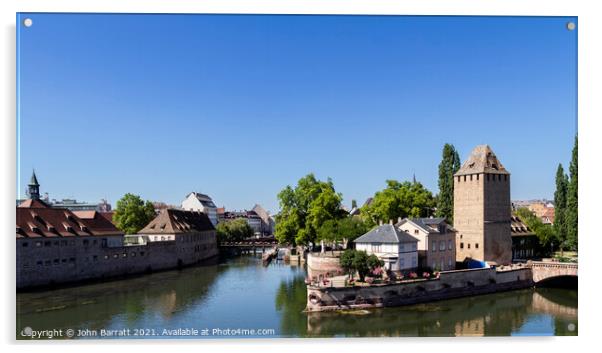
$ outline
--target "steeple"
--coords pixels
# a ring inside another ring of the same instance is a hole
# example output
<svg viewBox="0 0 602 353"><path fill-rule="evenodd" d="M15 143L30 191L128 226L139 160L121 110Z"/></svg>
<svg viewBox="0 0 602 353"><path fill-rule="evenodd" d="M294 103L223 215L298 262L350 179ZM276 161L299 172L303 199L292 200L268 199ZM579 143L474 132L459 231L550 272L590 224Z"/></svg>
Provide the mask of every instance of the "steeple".
<svg viewBox="0 0 602 353"><path fill-rule="evenodd" d="M31 200L39 200L40 196L39 189L39 185L34 169L32 176L28 185L28 194Z"/></svg>

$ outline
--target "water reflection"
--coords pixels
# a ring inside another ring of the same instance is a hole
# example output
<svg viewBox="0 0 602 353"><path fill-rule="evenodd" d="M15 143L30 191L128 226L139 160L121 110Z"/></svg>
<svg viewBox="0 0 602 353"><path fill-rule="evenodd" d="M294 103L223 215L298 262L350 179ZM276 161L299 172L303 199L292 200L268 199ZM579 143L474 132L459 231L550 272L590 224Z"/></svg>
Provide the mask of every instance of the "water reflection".
<svg viewBox="0 0 602 353"><path fill-rule="evenodd" d="M161 329L194 328L201 330L208 328L274 329L273 337L405 336L462 336L540 334L545 335L577 335L577 290L544 288L524 290L403 307L343 313L304 313L306 294L304 281L305 271L302 267L292 267L279 262L263 268L258 257L242 256L211 265L153 274L130 279L34 293L18 293L17 298L17 339L22 328L29 326L36 330L53 329L117 329L128 328Z"/></svg>

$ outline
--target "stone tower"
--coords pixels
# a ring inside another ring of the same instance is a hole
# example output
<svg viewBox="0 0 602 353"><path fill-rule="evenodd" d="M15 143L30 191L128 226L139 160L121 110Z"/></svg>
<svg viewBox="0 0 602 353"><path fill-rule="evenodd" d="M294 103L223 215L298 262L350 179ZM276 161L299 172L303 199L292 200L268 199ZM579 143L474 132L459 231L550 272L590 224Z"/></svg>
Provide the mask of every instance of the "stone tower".
<svg viewBox="0 0 602 353"><path fill-rule="evenodd" d="M37 178L34 170L29 184L28 185L28 194L30 199L35 200L40 200L39 185Z"/></svg>
<svg viewBox="0 0 602 353"><path fill-rule="evenodd" d="M512 255L511 224L510 174L503 166L488 145L479 145L472 151L470 156L454 176L454 227L457 231L456 243L456 260L461 262L468 258L476 260L494 262L501 265L511 263Z"/></svg>

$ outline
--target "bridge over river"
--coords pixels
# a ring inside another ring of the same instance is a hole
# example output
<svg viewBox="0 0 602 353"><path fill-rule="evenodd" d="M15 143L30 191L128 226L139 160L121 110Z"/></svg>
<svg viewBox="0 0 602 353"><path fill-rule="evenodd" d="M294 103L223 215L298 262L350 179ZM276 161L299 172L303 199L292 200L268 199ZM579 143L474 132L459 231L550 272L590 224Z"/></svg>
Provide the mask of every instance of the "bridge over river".
<svg viewBox="0 0 602 353"><path fill-rule="evenodd" d="M531 268L532 272L533 283L536 285L541 284L554 279L566 277L572 277L576 278L578 275L578 263L543 262L534 261L530 261L526 264Z"/></svg>

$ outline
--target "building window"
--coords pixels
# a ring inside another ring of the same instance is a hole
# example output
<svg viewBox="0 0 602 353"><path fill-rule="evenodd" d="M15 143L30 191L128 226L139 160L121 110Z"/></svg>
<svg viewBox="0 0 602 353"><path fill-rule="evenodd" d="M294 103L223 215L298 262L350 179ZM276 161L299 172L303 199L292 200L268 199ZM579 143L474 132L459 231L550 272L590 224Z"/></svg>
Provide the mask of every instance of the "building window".
<svg viewBox="0 0 602 353"><path fill-rule="evenodd" d="M41 261L37 261L36 264L38 266L42 266L43 264L43 262Z"/></svg>
<svg viewBox="0 0 602 353"><path fill-rule="evenodd" d="M402 244L400 244L399 247L400 252L403 252L404 250L404 245Z"/></svg>
<svg viewBox="0 0 602 353"><path fill-rule="evenodd" d="M142 250L140 253L140 256L144 256L145 254L144 250L143 252Z"/></svg>
<svg viewBox="0 0 602 353"><path fill-rule="evenodd" d="M381 251L381 246L382 245L378 244L379 245L373 244L371 247L373 253L380 253Z"/></svg>
<svg viewBox="0 0 602 353"><path fill-rule="evenodd" d="M109 259L109 255L105 255L104 258L105 259Z"/></svg>
<svg viewBox="0 0 602 353"><path fill-rule="evenodd" d="M67 246L67 244L68 244L66 240L62 240L61 242L61 246Z"/></svg>
<svg viewBox="0 0 602 353"><path fill-rule="evenodd" d="M98 260L98 256L96 255L93 256L93 261L97 261Z"/></svg>
<svg viewBox="0 0 602 353"><path fill-rule="evenodd" d="M46 260L44 264L46 265L44 266L50 266L51 265L51 261L50 260Z"/></svg>
<svg viewBox="0 0 602 353"><path fill-rule="evenodd" d="M465 178L463 178L466 183L466 181L467 179L465 174L464 177Z"/></svg>
<svg viewBox="0 0 602 353"><path fill-rule="evenodd" d="M118 258L119 255L118 254L114 254L113 257L114 258Z"/></svg>
<svg viewBox="0 0 602 353"><path fill-rule="evenodd" d="M405 265L405 261L403 260L405 260L402 256L400 259L400 266L402 269Z"/></svg>
<svg viewBox="0 0 602 353"><path fill-rule="evenodd" d="M415 229L414 232L414 234L419 234L419 230L417 229Z"/></svg>
<svg viewBox="0 0 602 353"><path fill-rule="evenodd" d="M88 246L89 244L89 240L85 239L84 241L83 239L83 244L84 246Z"/></svg>
<svg viewBox="0 0 602 353"><path fill-rule="evenodd" d="M22 245L22 247L28 247L28 242L23 242Z"/></svg>
<svg viewBox="0 0 602 353"><path fill-rule="evenodd" d="M473 179L473 175L471 173L470 177L470 181L474 180Z"/></svg>
<svg viewBox="0 0 602 353"><path fill-rule="evenodd" d="M470 243L467 243L467 248L470 249Z"/></svg>
<svg viewBox="0 0 602 353"><path fill-rule="evenodd" d="M452 250L452 240L448 240L448 250Z"/></svg>
<svg viewBox="0 0 602 353"><path fill-rule="evenodd" d="M435 252L436 251L437 243L438 242L434 241L432 243L432 252Z"/></svg>
<svg viewBox="0 0 602 353"><path fill-rule="evenodd" d="M45 247L50 247L51 246L51 242L49 241L45 241L44 244Z"/></svg>
<svg viewBox="0 0 602 353"><path fill-rule="evenodd" d="M63 263L67 263L67 259L65 258L64 258L60 261Z"/></svg>
<svg viewBox="0 0 602 353"><path fill-rule="evenodd" d="M54 241L54 246L59 246L59 241L57 240L58 241Z"/></svg>
<svg viewBox="0 0 602 353"><path fill-rule="evenodd" d="M477 248L479 248L479 244L477 243L475 243L475 248L479 249Z"/></svg>
<svg viewBox="0 0 602 353"><path fill-rule="evenodd" d="M127 253L123 253L122 256L124 258L128 257L127 256Z"/></svg>
<svg viewBox="0 0 602 353"><path fill-rule="evenodd" d="M463 249L464 248L464 244L462 241L460 244L460 249Z"/></svg>
<svg viewBox="0 0 602 353"><path fill-rule="evenodd" d="M489 175L488 173L486 176L486 180L489 181L490 180Z"/></svg>
<svg viewBox="0 0 602 353"><path fill-rule="evenodd" d="M441 242L440 240L439 247L439 251L445 251L445 242L443 239Z"/></svg>
<svg viewBox="0 0 602 353"><path fill-rule="evenodd" d="M478 182L479 178L479 174L476 174L476 179Z"/></svg>
<svg viewBox="0 0 602 353"><path fill-rule="evenodd" d="M54 265L59 265L60 262L59 259L54 259L53 262Z"/></svg>
<svg viewBox="0 0 602 353"><path fill-rule="evenodd" d="M448 268L451 268L452 266L452 260L450 259L448 259Z"/></svg>

